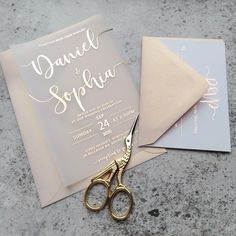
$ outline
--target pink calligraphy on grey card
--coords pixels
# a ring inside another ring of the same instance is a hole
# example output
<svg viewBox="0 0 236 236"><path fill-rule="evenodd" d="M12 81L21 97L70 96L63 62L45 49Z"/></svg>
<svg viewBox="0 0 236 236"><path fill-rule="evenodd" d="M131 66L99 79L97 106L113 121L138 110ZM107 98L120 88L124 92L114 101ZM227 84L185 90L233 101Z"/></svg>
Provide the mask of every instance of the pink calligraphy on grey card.
<svg viewBox="0 0 236 236"><path fill-rule="evenodd" d="M177 122L158 140L152 146L159 147L193 149L217 151L224 151L228 152L231 150L228 105L227 84L226 74L225 53L225 46L223 40L208 40L188 39L160 38L161 42L165 44L170 49L202 75L207 81L209 86L206 92L197 104L189 111Z"/></svg>
<svg viewBox="0 0 236 236"><path fill-rule="evenodd" d="M66 186L73 184L94 174L110 159L119 154L123 145L123 139L131 124L137 112L138 95L131 78L127 64L118 52L113 42L109 28L100 16L95 16L68 28L21 45L12 46L13 53L28 91L34 108L37 113L39 124L45 132L45 136L63 181Z"/></svg>

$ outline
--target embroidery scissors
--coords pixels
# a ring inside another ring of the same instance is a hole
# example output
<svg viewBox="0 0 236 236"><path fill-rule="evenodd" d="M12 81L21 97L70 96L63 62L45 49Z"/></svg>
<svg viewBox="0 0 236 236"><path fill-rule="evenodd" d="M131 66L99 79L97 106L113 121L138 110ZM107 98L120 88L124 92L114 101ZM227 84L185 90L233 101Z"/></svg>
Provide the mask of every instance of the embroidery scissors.
<svg viewBox="0 0 236 236"><path fill-rule="evenodd" d="M109 212L114 219L119 220L125 220L129 215L133 206L133 199L132 194L128 188L123 184L122 180L123 172L129 161L131 156L132 146L132 140L135 128L139 115L137 115L133 123L129 132L124 141L126 150L122 157L116 160L111 161L107 166L105 166L103 170L97 173L97 175L92 178L90 184L87 189L85 193L84 199L84 203L87 209L94 211L99 211L103 209L108 204ZM103 185L106 190L106 194L105 198L103 202L99 202L98 206L92 206L89 202L89 194L93 187L98 185ZM112 208L114 199L117 195L122 193L126 194L129 199L128 209L121 215L116 213ZM116 176L117 181L117 185L112 191L111 187L111 183L114 176Z"/></svg>

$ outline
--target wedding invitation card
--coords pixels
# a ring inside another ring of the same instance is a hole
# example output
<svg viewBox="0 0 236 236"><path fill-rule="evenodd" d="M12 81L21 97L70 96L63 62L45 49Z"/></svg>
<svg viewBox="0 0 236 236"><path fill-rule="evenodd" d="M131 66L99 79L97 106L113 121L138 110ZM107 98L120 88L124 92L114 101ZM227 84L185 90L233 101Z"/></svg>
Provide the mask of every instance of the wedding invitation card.
<svg viewBox="0 0 236 236"><path fill-rule="evenodd" d="M127 134L138 112L142 113L139 120L144 116L148 119L142 127L150 123L151 115L156 107L156 93L150 93L153 83L146 83L150 76L156 78L155 71L151 70L144 74L141 91L146 90L154 100L143 103L141 99L141 111L138 107L139 96L132 82L127 61L122 58L113 42L112 36L112 29L106 24L101 16L94 16L67 28L26 43L11 46L11 50L0 53L0 60L30 163L42 206L46 206L86 187L90 180L90 176L98 172L109 162L113 159L119 158L124 152L124 138ZM157 69L161 78L154 84L160 88L158 81L162 81L163 88L170 86L170 90L160 91L158 99L162 120L170 113L168 128L158 127L163 133L154 144L138 147L138 134L141 139L143 134L137 128L134 137L134 146L132 150L132 157L128 167L129 168L164 153L166 150L160 147L222 151L231 151L230 136L224 42L220 40L208 40L165 38L159 38L160 42L154 45L157 50L152 55L152 49L145 53L145 65L151 64L156 70L156 64L152 62L152 58L162 51L161 62L165 61L167 65L161 66L161 71ZM171 102L179 98L178 106L169 106L167 101ZM175 118L181 107L185 112L191 108L184 116L180 115ZM180 83L173 83L172 79L176 76L177 71ZM156 40L146 39L149 44ZM206 91L202 98L195 104L202 95ZM168 95L172 95L170 100L167 99ZM156 118L151 120L156 124Z"/></svg>
<svg viewBox="0 0 236 236"><path fill-rule="evenodd" d="M229 119L227 87L225 53L225 46L223 40L199 39L189 39L167 38L159 38L161 42L173 52L178 55L181 59L187 63L206 79L208 83L208 89L204 95L197 104L196 104L182 117L162 136L151 146L158 147L206 150L231 152Z"/></svg>
<svg viewBox="0 0 236 236"><path fill-rule="evenodd" d="M87 187L91 181L91 177L88 177L69 186L65 186L62 180L56 164L55 163L55 158L51 152L51 148L45 138L45 133L39 124L38 116L33 107L32 99L28 95L28 91L25 86L25 84L19 72L18 67L16 64L11 49L0 53L0 61L2 69L7 85L11 100L19 127L21 135L29 162L41 205L43 207L47 206L75 193L82 189ZM132 157L127 167L128 169L135 166L154 157L158 156L166 152L166 150L162 148L140 148L135 144L132 150ZM83 166L89 173L91 169L87 166ZM135 133L134 140L135 141L137 137ZM36 135L32 135L33 130ZM23 110L22 107L28 108ZM109 158L106 162L110 162Z"/></svg>
<svg viewBox="0 0 236 236"><path fill-rule="evenodd" d="M100 170L109 159L113 159L123 152L124 145L123 140L135 118L138 111L138 94L132 82L127 63L119 54L111 36L111 30L104 22L101 16L96 16L68 28L24 44L11 46L12 52L27 90L33 107L37 115L40 126L44 133L51 152L64 184L68 186L86 178ZM38 136L32 129L30 132L32 136Z"/></svg>

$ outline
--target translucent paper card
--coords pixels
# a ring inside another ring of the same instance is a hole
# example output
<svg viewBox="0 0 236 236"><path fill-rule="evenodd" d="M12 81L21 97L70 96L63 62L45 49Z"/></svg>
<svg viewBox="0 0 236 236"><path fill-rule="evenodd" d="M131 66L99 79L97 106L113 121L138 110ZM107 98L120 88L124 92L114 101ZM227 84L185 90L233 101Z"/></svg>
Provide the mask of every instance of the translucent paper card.
<svg viewBox="0 0 236 236"><path fill-rule="evenodd" d="M207 91L197 104L189 111L172 127L151 146L157 147L180 148L187 149L193 149L231 152L228 105L227 82L226 75L225 52L225 46L223 40L199 39L187 39L165 38L160 38L160 41L172 51L180 57L207 80L209 86Z"/></svg>
<svg viewBox="0 0 236 236"><path fill-rule="evenodd" d="M18 66L34 108L37 114L39 125L45 134L45 138L49 146L65 186L75 183L93 174L102 168L108 160L122 153L123 139L127 133L137 113L137 107L138 95L131 79L127 64L117 51L112 39L110 29L100 16L89 18L89 19L69 28L27 43L10 47ZM29 130L29 135L36 136L35 130ZM22 107L23 111L28 107Z"/></svg>

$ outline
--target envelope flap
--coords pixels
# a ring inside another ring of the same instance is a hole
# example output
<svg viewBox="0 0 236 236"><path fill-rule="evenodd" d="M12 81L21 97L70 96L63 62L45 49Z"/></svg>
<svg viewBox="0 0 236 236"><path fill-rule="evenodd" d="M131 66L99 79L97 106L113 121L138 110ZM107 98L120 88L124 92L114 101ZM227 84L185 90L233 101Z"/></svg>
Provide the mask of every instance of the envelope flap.
<svg viewBox="0 0 236 236"><path fill-rule="evenodd" d="M202 97L208 86L206 80L180 58L165 46L161 42L158 38L152 37L144 37L142 45L142 67L141 78L140 101L139 139L139 144L140 146L153 143L161 136L187 111Z"/></svg>

